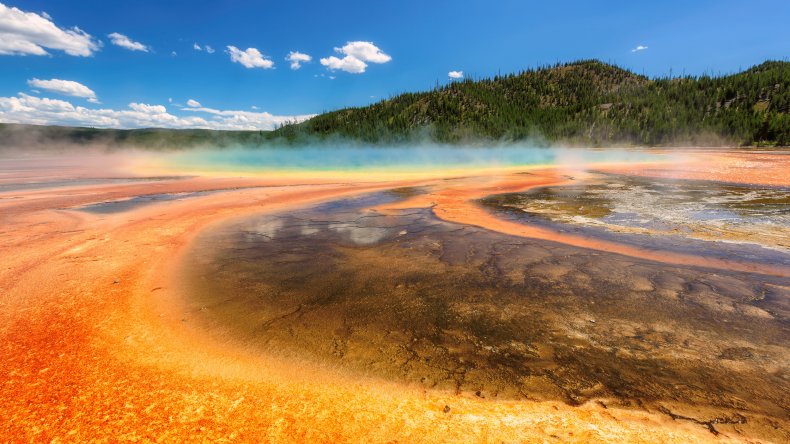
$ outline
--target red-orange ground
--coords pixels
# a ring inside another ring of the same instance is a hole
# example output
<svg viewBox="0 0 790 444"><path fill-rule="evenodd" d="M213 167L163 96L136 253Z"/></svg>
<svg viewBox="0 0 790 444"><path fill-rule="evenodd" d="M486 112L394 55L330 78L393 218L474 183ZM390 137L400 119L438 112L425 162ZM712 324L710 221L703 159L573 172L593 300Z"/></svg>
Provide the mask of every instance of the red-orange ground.
<svg viewBox="0 0 790 444"><path fill-rule="evenodd" d="M493 401L407 387L387 381L349 378L306 362L285 362L251 352L232 342L209 340L179 312L182 296L174 273L184 251L196 234L213 224L254 213L279 210L363 192L400 186L428 184L434 188L428 200L408 202L408 206L435 204L436 216L460 223L469 223L515 235L539 237L642 256L647 253L612 244L591 244L583 238L562 238L522 225L515 226L480 211L468 200L488 194L561 181L556 172L548 170L536 174L471 177L452 181L414 180L345 183L280 179L194 179L143 184L80 187L42 191L6 192L0 196L0 440L12 442L156 441L337 442L489 442L679 442L729 441L727 436L716 437L700 427L634 410L606 409L593 402L576 408L557 402ZM249 188L142 207L118 214L98 216L62 209L77 204L154 193L249 186L276 185L268 188ZM737 163L751 160L724 154L716 159L729 173L712 172L712 177L758 182L789 179L740 168ZM671 173L678 177L706 177L696 158ZM692 258L674 256L649 258L696 265ZM790 171L787 161L778 155L769 162L776 169ZM706 265L738 269L750 265L726 263ZM786 269L774 268L763 272L787 275ZM670 171L666 165L653 171Z"/></svg>

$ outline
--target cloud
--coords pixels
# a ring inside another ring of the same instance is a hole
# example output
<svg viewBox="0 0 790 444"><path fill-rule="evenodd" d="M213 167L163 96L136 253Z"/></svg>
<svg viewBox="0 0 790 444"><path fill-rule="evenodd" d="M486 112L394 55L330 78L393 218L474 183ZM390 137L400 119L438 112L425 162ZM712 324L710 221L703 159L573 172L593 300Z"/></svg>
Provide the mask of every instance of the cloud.
<svg viewBox="0 0 790 444"><path fill-rule="evenodd" d="M334 56L329 57L320 59L320 63L332 71L336 70L340 70L351 73L364 73L368 65L362 61L350 56L347 56L341 59Z"/></svg>
<svg viewBox="0 0 790 444"><path fill-rule="evenodd" d="M309 62L313 59L310 55L298 52L299 51L292 51L284 58L288 61L291 62L290 67L293 70L297 70L301 68L301 64Z"/></svg>
<svg viewBox="0 0 790 444"><path fill-rule="evenodd" d="M335 48L336 51L366 62L377 63L379 64L389 62L392 57L384 53L371 42L356 41L354 42L349 42L344 46L340 48Z"/></svg>
<svg viewBox="0 0 790 444"><path fill-rule="evenodd" d="M201 105L198 101L191 99L189 99L186 103L188 107L191 107L196 108L201 107Z"/></svg>
<svg viewBox="0 0 790 444"><path fill-rule="evenodd" d="M175 51L171 51L171 56L175 57L177 56L177 52Z"/></svg>
<svg viewBox="0 0 790 444"><path fill-rule="evenodd" d="M236 110L220 110L211 108L202 107L198 108L185 108L184 111L199 113L204 113L209 115L209 122L214 122L221 123L223 129L272 129L279 125L290 122L300 122L311 118L316 115L275 116L267 112L259 112Z"/></svg>
<svg viewBox="0 0 790 444"><path fill-rule="evenodd" d="M57 79L43 80L34 78L27 81L29 87L46 90L68 96L84 98L93 103L98 103L98 100L94 91L82 84L74 81Z"/></svg>
<svg viewBox="0 0 790 444"><path fill-rule="evenodd" d="M371 42L358 41L348 42L342 47L335 47L335 51L345 56L341 58L334 56L319 59L321 64L331 70L340 70L354 74L364 73L369 63L383 64L392 60L391 56L387 55Z"/></svg>
<svg viewBox="0 0 790 444"><path fill-rule="evenodd" d="M119 46L132 51L136 51L149 52L150 48L143 44L139 42L132 41L129 37L119 33L112 33L107 36L111 39L112 44Z"/></svg>
<svg viewBox="0 0 790 444"><path fill-rule="evenodd" d="M133 102L129 104L130 108L138 112L148 114L162 114L167 113L166 108L162 105L150 105L142 103L137 103Z"/></svg>
<svg viewBox="0 0 790 444"><path fill-rule="evenodd" d="M631 52L633 53L646 50L648 49L648 46L642 45L638 45L638 46L632 49Z"/></svg>
<svg viewBox="0 0 790 444"><path fill-rule="evenodd" d="M204 51L208 53L208 54L212 54L216 51L209 45L205 45L201 47L202 46L197 43L193 43L193 48L197 51Z"/></svg>
<svg viewBox="0 0 790 444"><path fill-rule="evenodd" d="M9 8L0 2L0 55L48 55L46 48L64 51L67 55L78 56L89 56L99 50L100 43L94 40L92 36L76 27L68 29L60 28L53 23L51 17L45 13L39 14L23 11L15 7Z"/></svg>
<svg viewBox="0 0 790 444"><path fill-rule="evenodd" d="M270 69L274 67L274 62L262 55L258 49L254 48L249 48L243 51L234 46L227 46L227 51L232 61L240 64L247 68L255 68Z"/></svg>
<svg viewBox="0 0 790 444"><path fill-rule="evenodd" d="M13 97L0 97L0 122L46 125L66 125L111 128L194 128L225 130L270 130L283 123L294 121L304 121L314 115L279 116L264 112L221 110L206 108L187 108L183 110L206 115L176 116L167 111L166 106L132 102L124 109L92 109L74 105L64 100L37 97L20 93Z"/></svg>
<svg viewBox="0 0 790 444"><path fill-rule="evenodd" d="M449 71L448 73L448 77L452 79L462 79L464 76L463 71Z"/></svg>

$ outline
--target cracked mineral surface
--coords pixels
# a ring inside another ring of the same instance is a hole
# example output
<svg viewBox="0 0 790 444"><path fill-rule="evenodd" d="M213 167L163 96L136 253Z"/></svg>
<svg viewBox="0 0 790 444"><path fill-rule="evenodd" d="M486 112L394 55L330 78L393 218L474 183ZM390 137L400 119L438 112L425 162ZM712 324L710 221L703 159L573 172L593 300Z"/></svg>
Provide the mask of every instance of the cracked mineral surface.
<svg viewBox="0 0 790 444"><path fill-rule="evenodd" d="M186 268L192 296L185 311L208 331L230 336L267 354L309 360L335 370L493 400L556 400L575 406L594 400L605 406L648 410L704 427L713 434L734 426L741 430L776 428L776 436L790 437L784 418L790 406L787 364L789 281L786 277L675 265L494 232L481 228L442 221L426 208L378 210L431 190L403 189L336 201L297 211L245 218L204 233L195 244ZM660 248L688 251L686 242L663 240ZM730 246L709 245L709 256L727 256Z"/></svg>

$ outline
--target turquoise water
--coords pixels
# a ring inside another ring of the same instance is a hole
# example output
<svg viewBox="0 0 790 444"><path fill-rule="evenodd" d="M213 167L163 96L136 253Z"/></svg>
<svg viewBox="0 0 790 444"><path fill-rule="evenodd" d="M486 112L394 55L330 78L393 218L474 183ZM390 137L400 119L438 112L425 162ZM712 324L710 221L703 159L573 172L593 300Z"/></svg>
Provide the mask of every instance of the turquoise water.
<svg viewBox="0 0 790 444"><path fill-rule="evenodd" d="M243 148L208 150L174 153L169 155L166 161L182 168L237 171L276 170L338 171L357 170L416 170L503 167L555 164L571 166L596 162L657 160L660 155L646 151L631 149L548 148L515 146L481 147L407 146L390 147L339 146L322 146L316 147L261 148L253 149Z"/></svg>

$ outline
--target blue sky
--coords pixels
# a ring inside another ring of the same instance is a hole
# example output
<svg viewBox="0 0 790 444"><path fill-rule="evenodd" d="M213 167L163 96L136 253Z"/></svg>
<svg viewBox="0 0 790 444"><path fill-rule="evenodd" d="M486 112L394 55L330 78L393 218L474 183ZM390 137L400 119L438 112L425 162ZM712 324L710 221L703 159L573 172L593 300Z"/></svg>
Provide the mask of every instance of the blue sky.
<svg viewBox="0 0 790 444"><path fill-rule="evenodd" d="M93 126L196 126L222 128L266 128L292 116L302 116L343 107L364 105L401 92L423 90L451 81L447 73L458 70L468 77L491 76L558 61L599 58L651 76L674 74L730 73L770 59L786 59L790 53L790 1L667 1L663 2L603 1L532 2L528 1L255 1L0 1L0 111L0 121L78 124ZM292 50L312 57L293 70L286 58ZM193 111L183 111L190 99L200 103ZM112 43L125 35L128 40L122 47Z"/></svg>

